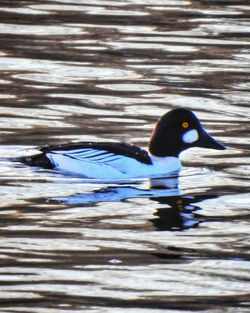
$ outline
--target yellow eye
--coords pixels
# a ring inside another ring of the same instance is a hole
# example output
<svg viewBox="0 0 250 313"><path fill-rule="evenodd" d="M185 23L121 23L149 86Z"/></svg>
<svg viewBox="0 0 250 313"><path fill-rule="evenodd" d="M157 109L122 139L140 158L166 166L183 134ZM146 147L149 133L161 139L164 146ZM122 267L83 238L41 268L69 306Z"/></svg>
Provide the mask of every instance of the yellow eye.
<svg viewBox="0 0 250 313"><path fill-rule="evenodd" d="M182 125L183 128L188 128L189 126L188 122L183 122Z"/></svg>

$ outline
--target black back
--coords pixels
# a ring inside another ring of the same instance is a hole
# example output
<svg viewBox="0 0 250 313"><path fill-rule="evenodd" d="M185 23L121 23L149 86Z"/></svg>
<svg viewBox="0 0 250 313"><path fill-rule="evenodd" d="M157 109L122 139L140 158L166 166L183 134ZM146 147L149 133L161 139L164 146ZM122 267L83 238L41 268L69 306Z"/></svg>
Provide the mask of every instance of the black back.
<svg viewBox="0 0 250 313"><path fill-rule="evenodd" d="M152 163L147 151L136 146L124 143L99 142L81 142L77 143L72 143L57 145L48 145L40 147L39 149L42 153L35 155L27 157L21 157L20 161L27 164L31 166L39 166L50 169L54 168L54 166L51 162L46 156L46 153L60 151L65 151L65 155L70 151L80 149L90 149L106 151L109 153L115 153L113 154L129 157L135 159L140 162L147 164L152 164Z"/></svg>

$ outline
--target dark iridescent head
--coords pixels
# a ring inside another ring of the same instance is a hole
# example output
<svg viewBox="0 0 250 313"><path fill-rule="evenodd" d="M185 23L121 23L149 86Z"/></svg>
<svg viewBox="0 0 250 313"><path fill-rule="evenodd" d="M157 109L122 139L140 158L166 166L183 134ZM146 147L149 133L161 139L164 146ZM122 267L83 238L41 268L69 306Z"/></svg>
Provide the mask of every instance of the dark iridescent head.
<svg viewBox="0 0 250 313"><path fill-rule="evenodd" d="M152 155L159 156L173 156L178 157L179 153L189 148L194 147L200 147L213 149L224 150L225 148L224 146L212 138L204 129L195 114L189 110L180 108L168 112L161 117L157 123L151 137L149 144L149 151Z"/></svg>

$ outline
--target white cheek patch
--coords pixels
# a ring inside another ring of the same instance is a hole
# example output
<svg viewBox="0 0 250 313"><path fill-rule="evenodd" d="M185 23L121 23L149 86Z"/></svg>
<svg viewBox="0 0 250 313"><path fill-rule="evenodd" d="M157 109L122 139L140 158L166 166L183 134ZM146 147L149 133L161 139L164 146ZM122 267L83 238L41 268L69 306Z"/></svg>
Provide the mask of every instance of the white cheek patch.
<svg viewBox="0 0 250 313"><path fill-rule="evenodd" d="M198 132L194 129L190 130L183 134L182 139L184 143L192 143L198 140L199 138Z"/></svg>

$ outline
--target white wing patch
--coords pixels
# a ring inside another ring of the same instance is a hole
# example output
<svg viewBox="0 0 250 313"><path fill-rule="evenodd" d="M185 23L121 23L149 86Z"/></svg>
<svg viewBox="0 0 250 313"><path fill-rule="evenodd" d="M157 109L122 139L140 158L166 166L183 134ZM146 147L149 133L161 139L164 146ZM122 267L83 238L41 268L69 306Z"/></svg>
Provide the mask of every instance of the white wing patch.
<svg viewBox="0 0 250 313"><path fill-rule="evenodd" d="M88 159L88 161L96 161L104 163L113 161L117 159L118 159L119 155L113 154L115 153L108 152L104 150L88 149L73 149L75 150L61 151L51 151L54 153L59 154L57 153L62 154L71 158L76 159L80 161L86 159Z"/></svg>
<svg viewBox="0 0 250 313"><path fill-rule="evenodd" d="M46 155L54 165L58 169L67 172L75 173L82 176L93 178L121 178L133 169L138 161L131 158L126 157L102 150L87 148L85 149L63 150L56 150L46 153Z"/></svg>
<svg viewBox="0 0 250 313"><path fill-rule="evenodd" d="M193 130L190 130L183 134L182 139L184 143L192 143L198 140L199 139L199 135L197 131L195 129L191 129Z"/></svg>
<svg viewBox="0 0 250 313"><path fill-rule="evenodd" d="M70 158L80 161L84 161L93 162L103 163L108 164L106 163L111 163L120 159L121 159L122 156L111 153L104 150L90 149L86 148L88 149L78 149L70 150L64 151L66 150L61 150L51 151L52 153L57 154L63 155Z"/></svg>

